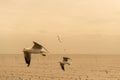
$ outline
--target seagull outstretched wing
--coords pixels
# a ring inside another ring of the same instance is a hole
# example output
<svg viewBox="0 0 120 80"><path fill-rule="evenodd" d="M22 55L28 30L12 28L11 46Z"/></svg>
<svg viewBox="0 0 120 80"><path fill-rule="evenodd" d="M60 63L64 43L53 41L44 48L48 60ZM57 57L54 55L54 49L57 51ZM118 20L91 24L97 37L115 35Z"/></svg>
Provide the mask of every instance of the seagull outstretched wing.
<svg viewBox="0 0 120 80"><path fill-rule="evenodd" d="M37 49L42 49L42 48L48 52L49 52L45 47L41 45L34 41L33 42L34 44L32 48Z"/></svg>
<svg viewBox="0 0 120 80"><path fill-rule="evenodd" d="M63 62L67 62L70 58L66 57L63 57Z"/></svg>
<svg viewBox="0 0 120 80"><path fill-rule="evenodd" d="M34 44L32 48L37 49L42 49L43 47L43 46L34 41L33 42Z"/></svg>
<svg viewBox="0 0 120 80"><path fill-rule="evenodd" d="M60 63L61 68L64 72L65 71L64 66L64 64L62 63Z"/></svg>
<svg viewBox="0 0 120 80"><path fill-rule="evenodd" d="M29 64L27 66L29 67L31 60L31 54L28 52L24 52L24 56L26 64Z"/></svg>

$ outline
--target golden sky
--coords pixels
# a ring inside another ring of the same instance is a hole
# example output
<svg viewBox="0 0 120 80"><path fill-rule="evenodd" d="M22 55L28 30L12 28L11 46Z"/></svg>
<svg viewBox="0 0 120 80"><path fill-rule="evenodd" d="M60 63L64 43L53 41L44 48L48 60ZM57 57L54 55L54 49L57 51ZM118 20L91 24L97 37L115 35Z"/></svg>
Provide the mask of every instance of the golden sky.
<svg viewBox="0 0 120 80"><path fill-rule="evenodd" d="M51 53L64 53L62 48L64 48L68 49L66 53L70 53L91 54L120 54L120 45L120 14L120 1L118 0L0 0L0 36L1 36L0 40L1 48L0 46L1 53L14 53L12 54L20 53L24 47L31 47L32 43L34 40L44 45L49 49ZM60 35L63 42L62 44L58 43L56 35Z"/></svg>

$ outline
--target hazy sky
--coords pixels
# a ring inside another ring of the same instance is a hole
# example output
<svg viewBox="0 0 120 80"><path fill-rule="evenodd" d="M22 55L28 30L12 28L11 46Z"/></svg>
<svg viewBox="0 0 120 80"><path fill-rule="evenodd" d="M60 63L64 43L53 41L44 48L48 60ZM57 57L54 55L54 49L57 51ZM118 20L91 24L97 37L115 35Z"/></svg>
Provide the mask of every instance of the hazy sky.
<svg viewBox="0 0 120 80"><path fill-rule="evenodd" d="M70 53L91 54L120 54L120 4L120 0L0 0L0 37L1 35L0 42L1 46L0 47L0 52L1 54L10 53L16 54L22 53L22 49L25 47L30 47L33 45L32 41L36 41L42 44L47 48L48 48L51 53L64 53L63 48L67 49L66 53ZM57 35L60 35L62 40L64 41L61 45L57 40Z"/></svg>

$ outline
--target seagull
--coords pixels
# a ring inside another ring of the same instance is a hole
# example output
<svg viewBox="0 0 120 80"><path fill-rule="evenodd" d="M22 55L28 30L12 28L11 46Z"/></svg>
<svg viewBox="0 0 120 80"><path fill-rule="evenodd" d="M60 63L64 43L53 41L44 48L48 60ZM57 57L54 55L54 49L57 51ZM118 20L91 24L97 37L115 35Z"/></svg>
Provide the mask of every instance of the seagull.
<svg viewBox="0 0 120 80"><path fill-rule="evenodd" d="M32 48L25 48L23 49L25 61L27 65L28 68L30 66L31 58L31 54L42 54L40 55L45 56L47 55L43 53L49 52L46 48L34 41L33 42L34 44ZM43 48L45 51L42 51Z"/></svg>
<svg viewBox="0 0 120 80"><path fill-rule="evenodd" d="M61 44L62 42L59 35L57 35L58 40Z"/></svg>
<svg viewBox="0 0 120 80"><path fill-rule="evenodd" d="M62 70L65 71L65 64L71 65L70 64L70 62L69 64L68 59L71 59L67 57L63 57L63 61L61 62L59 62Z"/></svg>

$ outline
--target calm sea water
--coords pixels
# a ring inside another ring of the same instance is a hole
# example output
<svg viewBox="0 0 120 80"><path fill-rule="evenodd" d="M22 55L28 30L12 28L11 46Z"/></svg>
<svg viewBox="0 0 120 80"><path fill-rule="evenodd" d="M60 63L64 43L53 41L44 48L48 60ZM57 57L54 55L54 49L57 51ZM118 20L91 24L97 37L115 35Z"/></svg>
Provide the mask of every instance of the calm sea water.
<svg viewBox="0 0 120 80"><path fill-rule="evenodd" d="M119 80L120 78L120 72L119 74L120 68L120 55L89 55L71 54L49 54L45 57L44 57L39 54L34 54L32 55L32 59L30 67L27 67L27 66L24 59L24 55L22 54L1 54L0 57L0 80L87 80ZM61 61L63 56L66 56L71 58L72 60L69 61L71 65L70 66L66 65L65 66L65 71L62 71L58 62Z"/></svg>
<svg viewBox="0 0 120 80"><path fill-rule="evenodd" d="M32 58L31 65L35 65L33 64L37 65L37 63L55 63L61 61L63 56L66 56L71 58L73 60L70 60L70 62L76 65L79 64L85 64L89 63L87 64L92 64L92 63L96 65L102 64L106 63L104 64L110 64L119 63L120 61L119 62L120 58L120 55L89 55L73 54L49 54L45 57L40 55L41 54L32 54ZM25 65L24 56L23 54L0 54L0 60L1 58L0 63L0 64L8 66L7 65L7 63L14 63L9 65L10 67L10 65L12 66L17 64L18 65L24 66Z"/></svg>

